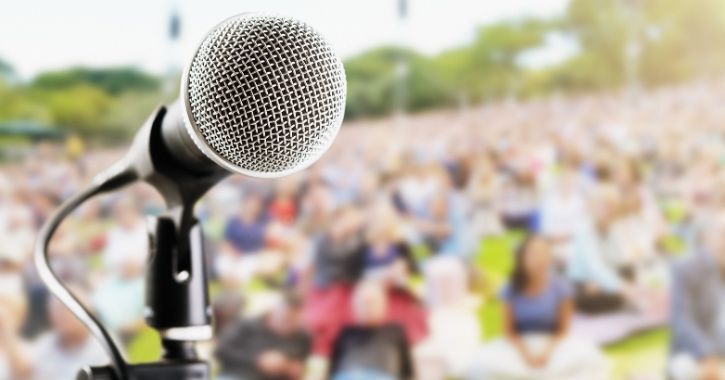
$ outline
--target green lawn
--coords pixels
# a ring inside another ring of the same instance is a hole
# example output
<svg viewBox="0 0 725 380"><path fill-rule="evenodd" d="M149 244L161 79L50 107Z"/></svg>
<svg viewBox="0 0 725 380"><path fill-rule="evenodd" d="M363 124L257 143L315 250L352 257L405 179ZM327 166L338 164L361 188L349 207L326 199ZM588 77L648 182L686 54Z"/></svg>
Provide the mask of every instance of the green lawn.
<svg viewBox="0 0 725 380"><path fill-rule="evenodd" d="M640 334L606 348L605 352L610 360L612 371L611 379L646 378L663 378L669 337L669 332L663 328Z"/></svg>

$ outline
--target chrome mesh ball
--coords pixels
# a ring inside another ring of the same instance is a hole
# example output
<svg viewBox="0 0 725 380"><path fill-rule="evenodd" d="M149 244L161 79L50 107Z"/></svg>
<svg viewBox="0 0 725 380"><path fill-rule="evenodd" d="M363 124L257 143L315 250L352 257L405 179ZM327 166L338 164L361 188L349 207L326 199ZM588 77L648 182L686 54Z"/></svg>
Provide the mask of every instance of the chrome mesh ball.
<svg viewBox="0 0 725 380"><path fill-rule="evenodd" d="M346 83L342 64L329 45L319 34L305 23L291 19L266 15L244 14L223 22L210 32L201 44L186 73L183 88L192 137L212 159L232 170L254 176L273 177L290 173L306 167L318 158L331 144L341 125L345 106Z"/></svg>

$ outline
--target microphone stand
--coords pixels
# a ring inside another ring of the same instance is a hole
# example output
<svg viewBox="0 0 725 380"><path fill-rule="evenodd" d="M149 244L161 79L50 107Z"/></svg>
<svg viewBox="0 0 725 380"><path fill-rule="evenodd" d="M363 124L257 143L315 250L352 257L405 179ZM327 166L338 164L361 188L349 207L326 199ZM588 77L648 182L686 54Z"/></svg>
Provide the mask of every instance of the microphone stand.
<svg viewBox="0 0 725 380"><path fill-rule="evenodd" d="M194 342L211 339L212 335L211 319L212 313L209 303L208 286L204 256L201 226L195 220L189 228L179 228L171 212L157 217L149 218L150 254L146 276L146 302L145 315L146 323L160 333L163 355L159 362L127 366L128 378L136 380L210 380L210 369L208 363L198 358ZM111 367L85 367L78 375L78 380L98 380L115 379Z"/></svg>
<svg viewBox="0 0 725 380"><path fill-rule="evenodd" d="M209 364L198 357L195 348L195 342L212 339L212 314L209 301L207 276L201 227L193 214L194 205L209 189L229 173L221 170L193 171L178 163L163 142L161 128L167 113L165 107L159 107L138 132L128 154L118 163L94 178L92 184L69 199L48 219L40 231L34 253L35 264L41 278L52 294L59 298L93 334L109 355L111 362L108 366L83 368L77 375L78 380L206 380L210 378ZM149 219L149 257L146 275L145 319L148 325L160 333L163 357L157 362L133 365L126 362L112 336L100 322L63 284L50 266L48 252L49 242L62 220L87 200L97 195L115 190L137 181L143 181L154 187L164 198L167 208L165 213Z"/></svg>

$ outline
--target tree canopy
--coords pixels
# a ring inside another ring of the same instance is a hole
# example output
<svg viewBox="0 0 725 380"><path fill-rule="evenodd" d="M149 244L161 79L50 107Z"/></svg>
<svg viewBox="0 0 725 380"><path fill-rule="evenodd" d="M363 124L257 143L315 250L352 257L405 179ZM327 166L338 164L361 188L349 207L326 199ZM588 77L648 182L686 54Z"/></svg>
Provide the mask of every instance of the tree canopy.
<svg viewBox="0 0 725 380"><path fill-rule="evenodd" d="M725 67L725 2L718 0L601 0L570 0L567 11L557 18L506 20L481 27L470 43L430 56L405 48L390 46L378 47L345 60L348 85L347 118L382 116L398 110L414 111L460 104L475 104L509 97L524 98L544 96L552 93L601 91L630 85L650 87L723 75ZM137 128L154 106L162 102L161 79L133 68L74 68L40 74L28 82L15 81L13 68L0 59L0 120L30 120L59 126L86 135L129 134ZM564 36L575 45L574 51L554 62L540 67L527 66L520 61L524 55L544 46L552 35Z"/></svg>

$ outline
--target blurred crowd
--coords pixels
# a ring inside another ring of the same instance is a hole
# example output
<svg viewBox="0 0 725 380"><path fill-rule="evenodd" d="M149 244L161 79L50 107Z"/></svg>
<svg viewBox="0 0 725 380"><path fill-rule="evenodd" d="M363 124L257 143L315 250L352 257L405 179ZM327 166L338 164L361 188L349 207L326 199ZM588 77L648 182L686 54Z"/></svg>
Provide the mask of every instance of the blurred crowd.
<svg viewBox="0 0 725 380"><path fill-rule="evenodd" d="M651 378L724 379L725 333L725 283L725 109L720 103L725 84L714 82L675 87L642 94L620 93L519 103L511 101L471 109L348 123L323 159L305 172L273 181L232 176L211 190L196 210L204 226L217 340L204 347L221 379L293 380L298 379L610 379L609 363L601 347L647 329L669 328L671 351L666 367ZM0 379L72 379L79 366L105 363L103 351L78 321L48 294L36 275L30 258L36 232L55 207L117 158L123 150L91 150L81 153L59 144L38 144L23 162L0 167ZM131 348L144 330L144 272L148 241L145 217L163 211L162 199L149 187L139 185L89 202L63 224L50 247L55 270L126 346Z"/></svg>

